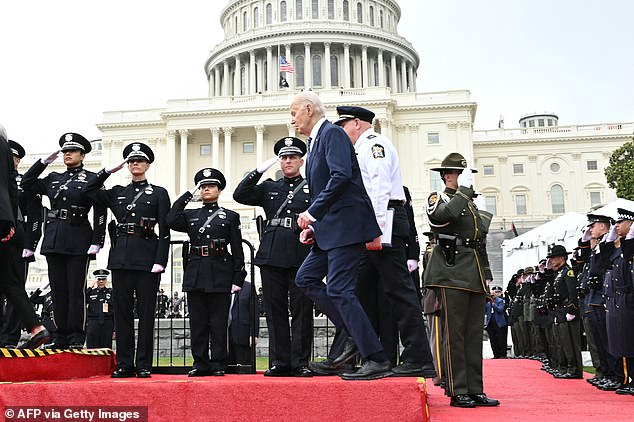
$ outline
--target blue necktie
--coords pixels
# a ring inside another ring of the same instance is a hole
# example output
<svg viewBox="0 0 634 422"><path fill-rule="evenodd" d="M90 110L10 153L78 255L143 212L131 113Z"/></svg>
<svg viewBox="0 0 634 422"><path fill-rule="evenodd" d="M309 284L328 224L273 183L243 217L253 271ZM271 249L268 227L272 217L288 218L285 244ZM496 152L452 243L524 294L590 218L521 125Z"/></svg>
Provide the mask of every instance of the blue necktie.
<svg viewBox="0 0 634 422"><path fill-rule="evenodd" d="M312 139L310 136L307 140L307 152L310 152L310 150Z"/></svg>

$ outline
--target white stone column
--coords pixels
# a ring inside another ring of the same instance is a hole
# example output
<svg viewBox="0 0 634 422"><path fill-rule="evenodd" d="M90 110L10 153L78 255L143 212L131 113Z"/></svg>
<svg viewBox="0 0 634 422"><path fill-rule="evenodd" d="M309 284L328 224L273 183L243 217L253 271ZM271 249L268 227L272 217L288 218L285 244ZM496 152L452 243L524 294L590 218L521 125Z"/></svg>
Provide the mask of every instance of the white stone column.
<svg viewBox="0 0 634 422"><path fill-rule="evenodd" d="M367 88L369 85L369 80L368 69L369 71L368 61L367 46L363 44L362 49L361 67L362 69L362 80L363 88Z"/></svg>
<svg viewBox="0 0 634 422"><path fill-rule="evenodd" d="M188 182L187 178L188 162L188 135L191 133L187 130L179 130L180 138L180 184L179 195L183 193L187 190Z"/></svg>
<svg viewBox="0 0 634 422"><path fill-rule="evenodd" d="M401 88L400 92L406 92L408 91L407 82L407 70L406 66L407 66L405 58L402 58L401 63L401 79L402 81Z"/></svg>
<svg viewBox="0 0 634 422"><path fill-rule="evenodd" d="M398 92L397 71L396 64L396 57L393 53L391 56L391 60L390 69L391 79L392 93L394 93Z"/></svg>
<svg viewBox="0 0 634 422"><path fill-rule="evenodd" d="M274 62L273 64L272 46L266 47L267 59L267 70L265 79L267 82L266 89L262 90L270 92L273 91L274 83L272 82L274 73L277 71L278 67Z"/></svg>
<svg viewBox="0 0 634 422"><path fill-rule="evenodd" d="M240 56L236 54L235 59L234 84L234 90L233 95L236 96L240 96L241 94L241 63Z"/></svg>
<svg viewBox="0 0 634 422"><path fill-rule="evenodd" d="M214 86L214 96L220 96L222 95L221 90L222 86L221 88L220 70L217 65L214 68L214 79L215 77Z"/></svg>
<svg viewBox="0 0 634 422"><path fill-rule="evenodd" d="M256 78L255 67L256 69L255 62L255 51L250 49L249 54L249 88L248 93L251 94L255 94L256 92Z"/></svg>
<svg viewBox="0 0 634 422"><path fill-rule="evenodd" d="M296 135L296 128L292 125L289 122L287 125L288 132L288 136L295 137Z"/></svg>
<svg viewBox="0 0 634 422"><path fill-rule="evenodd" d="M330 49L331 43L325 41L324 48L325 74L324 89L332 89L332 85L331 64L330 66L331 58L331 51Z"/></svg>
<svg viewBox="0 0 634 422"><path fill-rule="evenodd" d="M219 140L220 128L210 128L212 136L212 148L211 167L218 169L219 163Z"/></svg>
<svg viewBox="0 0 634 422"><path fill-rule="evenodd" d="M214 76L215 72L214 68L212 68L208 76L208 97L213 97L214 95L214 84L215 78Z"/></svg>
<svg viewBox="0 0 634 422"><path fill-rule="evenodd" d="M224 137L224 171L223 171L227 184L226 189L229 189L231 179L232 149L232 135L235 130L231 127L223 127Z"/></svg>
<svg viewBox="0 0 634 422"><path fill-rule="evenodd" d="M230 96L229 82L230 84L229 77L229 65L227 60L226 59L223 63L223 91L225 91L221 94L225 96Z"/></svg>
<svg viewBox="0 0 634 422"><path fill-rule="evenodd" d="M377 86L384 87L386 86L385 73L385 69L383 55L383 50L379 49L378 52L378 56L377 60L378 64L378 76L379 78Z"/></svg>
<svg viewBox="0 0 634 422"><path fill-rule="evenodd" d="M304 88L311 88L313 84L312 75L312 65L311 50L311 46L310 42L304 42L305 51L305 55L304 53L305 58L304 75Z"/></svg>
<svg viewBox="0 0 634 422"><path fill-rule="evenodd" d="M409 91L412 92L416 92L415 85L415 79L413 69L413 65L411 64L409 65L408 66L408 71L410 84L409 85Z"/></svg>
<svg viewBox="0 0 634 422"><path fill-rule="evenodd" d="M254 127L256 134L256 160L257 164L263 162L265 156L264 145L264 137L265 125L258 125Z"/></svg>
<svg viewBox="0 0 634 422"><path fill-rule="evenodd" d="M343 85L345 89L349 89L351 87L350 84L350 44L348 43L344 43L344 68L343 66L344 72L343 79L344 85Z"/></svg>
<svg viewBox="0 0 634 422"><path fill-rule="evenodd" d="M167 188L169 193L172 195L176 195L176 173L175 169L176 159L176 155L175 136L176 132L173 130L169 130L167 134L167 142L168 164L167 168L168 174L168 184Z"/></svg>
<svg viewBox="0 0 634 422"><path fill-rule="evenodd" d="M286 76L287 81L289 85L289 89L293 92L294 92L295 86L295 78L294 74L290 73L287 73ZM285 44L284 47L285 52L284 55L285 59L293 64L293 60L291 60L292 51L291 50L291 44Z"/></svg>

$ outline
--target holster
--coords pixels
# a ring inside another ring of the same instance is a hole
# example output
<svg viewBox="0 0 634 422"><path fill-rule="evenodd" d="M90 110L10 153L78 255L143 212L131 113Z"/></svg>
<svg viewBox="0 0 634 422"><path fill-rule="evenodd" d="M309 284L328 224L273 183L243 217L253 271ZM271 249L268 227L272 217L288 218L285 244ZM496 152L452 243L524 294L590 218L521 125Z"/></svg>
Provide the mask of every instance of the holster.
<svg viewBox="0 0 634 422"><path fill-rule="evenodd" d="M446 262L448 266L455 266L455 259L457 248L456 242L457 240L457 236L443 233L439 233L437 236L437 242L444 254Z"/></svg>
<svg viewBox="0 0 634 422"><path fill-rule="evenodd" d="M117 233L117 224L116 220L112 220L107 224L107 229L111 245L111 247L114 247L116 243Z"/></svg>
<svg viewBox="0 0 634 422"><path fill-rule="evenodd" d="M153 232L154 232L154 227L156 224L156 218L146 217L141 217L140 220L140 225L145 233L148 235Z"/></svg>
<svg viewBox="0 0 634 422"><path fill-rule="evenodd" d="M189 244L191 244L187 241L185 241L182 246L182 262L183 270L185 270L188 263L189 251Z"/></svg>
<svg viewBox="0 0 634 422"><path fill-rule="evenodd" d="M259 215L254 219L255 221L256 229L259 236L259 240L261 240L264 232L265 221L263 217L264 216Z"/></svg>

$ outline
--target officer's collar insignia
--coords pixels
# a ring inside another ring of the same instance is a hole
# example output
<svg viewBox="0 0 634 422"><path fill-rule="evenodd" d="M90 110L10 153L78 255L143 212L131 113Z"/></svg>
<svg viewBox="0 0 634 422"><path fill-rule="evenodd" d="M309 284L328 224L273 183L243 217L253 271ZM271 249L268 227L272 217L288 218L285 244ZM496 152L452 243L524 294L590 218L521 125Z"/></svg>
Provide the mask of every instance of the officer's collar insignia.
<svg viewBox="0 0 634 422"><path fill-rule="evenodd" d="M153 193L153 190L151 186L147 186L149 187L146 187L144 191L145 193L145 194L149 195Z"/></svg>
<svg viewBox="0 0 634 422"><path fill-rule="evenodd" d="M212 176L211 175L211 170L209 169L205 169L203 172L203 176L206 177Z"/></svg>
<svg viewBox="0 0 634 422"><path fill-rule="evenodd" d="M218 214L219 218L224 219L226 218L226 213L224 211L220 211Z"/></svg>
<svg viewBox="0 0 634 422"><path fill-rule="evenodd" d="M65 137L65 142L69 142L72 141L73 137L73 135L71 134L66 134Z"/></svg>
<svg viewBox="0 0 634 422"><path fill-rule="evenodd" d="M384 158L385 156L385 151L383 146L379 144L376 144L372 146L372 153L374 158Z"/></svg>
<svg viewBox="0 0 634 422"><path fill-rule="evenodd" d="M135 151L140 151L141 148L139 144L135 143L134 145L133 143L132 150Z"/></svg>

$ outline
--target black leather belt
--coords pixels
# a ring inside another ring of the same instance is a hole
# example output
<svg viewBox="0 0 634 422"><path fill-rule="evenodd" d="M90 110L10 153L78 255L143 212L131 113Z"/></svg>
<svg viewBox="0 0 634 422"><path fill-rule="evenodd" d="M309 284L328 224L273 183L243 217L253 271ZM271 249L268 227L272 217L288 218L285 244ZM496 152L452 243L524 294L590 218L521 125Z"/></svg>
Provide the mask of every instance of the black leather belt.
<svg viewBox="0 0 634 422"><path fill-rule="evenodd" d="M67 209L52 209L46 214L50 218L54 218L63 220L74 219L83 219L87 218L87 215L81 212L72 212Z"/></svg>
<svg viewBox="0 0 634 422"><path fill-rule="evenodd" d="M267 224L270 226L276 227L276 226L288 228L292 228L293 226L293 217L286 217L284 218L275 218L268 220Z"/></svg>
<svg viewBox="0 0 634 422"><path fill-rule="evenodd" d="M404 206L404 200L389 200L388 203L388 207Z"/></svg>
<svg viewBox="0 0 634 422"><path fill-rule="evenodd" d="M146 235L152 232L147 231L141 226L134 223L121 223L116 225L117 231L117 235Z"/></svg>
<svg viewBox="0 0 634 422"><path fill-rule="evenodd" d="M226 243L225 239L212 239L210 245L194 246L190 246L190 253L204 257L211 256L219 256L223 255L226 251Z"/></svg>

